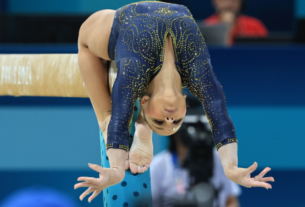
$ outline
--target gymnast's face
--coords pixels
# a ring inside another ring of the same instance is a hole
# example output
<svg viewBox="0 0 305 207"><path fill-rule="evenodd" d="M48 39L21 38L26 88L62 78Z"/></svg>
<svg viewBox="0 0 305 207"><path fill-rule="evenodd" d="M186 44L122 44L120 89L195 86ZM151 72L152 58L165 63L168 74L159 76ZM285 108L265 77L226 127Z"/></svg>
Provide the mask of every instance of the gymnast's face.
<svg viewBox="0 0 305 207"><path fill-rule="evenodd" d="M141 100L141 104L144 110L144 118L151 129L159 135L168 136L175 133L180 127L182 123L186 113L186 95L179 94L171 96L157 95L152 97L144 96Z"/></svg>

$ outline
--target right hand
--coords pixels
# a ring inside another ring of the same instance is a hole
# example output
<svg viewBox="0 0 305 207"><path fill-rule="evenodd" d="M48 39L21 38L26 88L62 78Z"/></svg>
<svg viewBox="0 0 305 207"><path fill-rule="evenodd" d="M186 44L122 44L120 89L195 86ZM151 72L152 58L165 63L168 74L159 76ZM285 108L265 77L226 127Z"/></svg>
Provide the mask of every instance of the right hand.
<svg viewBox="0 0 305 207"><path fill-rule="evenodd" d="M89 163L89 167L99 173L99 178L89 177L80 177L76 180L79 181L85 181L75 184L74 189L76 189L82 187L88 187L88 188L85 192L81 194L80 199L81 200L89 194L93 192L93 194L89 197L88 201L89 203L104 189L108 187L116 184L122 181L124 177L125 171L121 171L117 168L104 168L98 165Z"/></svg>
<svg viewBox="0 0 305 207"><path fill-rule="evenodd" d="M84 197L93 192L93 194L89 197L88 201L90 202L104 189L110 186L115 185L122 181L124 179L125 173L125 162L128 157L128 153L124 150L118 149L108 149L107 152L108 157L111 168L104 168L98 165L94 164L89 164L89 167L99 173L99 178L89 177L80 177L79 176L78 181L85 181L80 183L75 184L74 188L76 189L80 187L88 187L88 189L79 197L81 201Z"/></svg>

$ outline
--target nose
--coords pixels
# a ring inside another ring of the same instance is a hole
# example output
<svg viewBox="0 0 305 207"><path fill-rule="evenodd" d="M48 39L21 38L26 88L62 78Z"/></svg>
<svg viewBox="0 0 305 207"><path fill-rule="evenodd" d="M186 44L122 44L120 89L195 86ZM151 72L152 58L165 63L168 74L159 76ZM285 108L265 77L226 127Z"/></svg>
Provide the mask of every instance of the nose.
<svg viewBox="0 0 305 207"><path fill-rule="evenodd" d="M170 118L169 117L165 117L165 121L171 123L173 123L174 119L175 121L174 117Z"/></svg>

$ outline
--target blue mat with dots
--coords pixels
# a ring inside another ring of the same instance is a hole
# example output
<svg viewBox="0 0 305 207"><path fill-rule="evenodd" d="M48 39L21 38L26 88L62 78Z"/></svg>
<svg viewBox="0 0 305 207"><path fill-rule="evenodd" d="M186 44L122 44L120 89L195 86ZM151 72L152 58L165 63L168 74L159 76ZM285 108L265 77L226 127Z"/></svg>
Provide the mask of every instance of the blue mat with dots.
<svg viewBox="0 0 305 207"><path fill-rule="evenodd" d="M150 168L145 173L139 174L135 174L137 175L132 174L130 170L126 171L125 177L122 182L116 185L107 188L103 190L103 195L104 207L152 207L151 185L150 182ZM110 167L108 159L106 152L105 144L102 132L100 131L101 154L101 158L102 162L100 166L108 168ZM139 100L137 100L134 111L132 123L131 122L130 136L131 144L133 137L135 130L135 122L139 114L140 105L139 104Z"/></svg>

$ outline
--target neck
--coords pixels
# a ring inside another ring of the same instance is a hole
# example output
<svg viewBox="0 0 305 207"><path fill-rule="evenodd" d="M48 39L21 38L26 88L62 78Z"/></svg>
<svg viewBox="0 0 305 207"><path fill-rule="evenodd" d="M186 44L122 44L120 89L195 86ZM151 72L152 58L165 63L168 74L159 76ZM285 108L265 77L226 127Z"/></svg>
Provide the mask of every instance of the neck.
<svg viewBox="0 0 305 207"><path fill-rule="evenodd" d="M173 48L172 39L168 35L165 46L164 59L162 67L159 72L154 79L150 82L149 86L148 91L149 94L160 93L166 93L166 95L173 95L179 93L181 93L182 88L181 83L181 78L177 70L175 62L175 54L173 50Z"/></svg>

